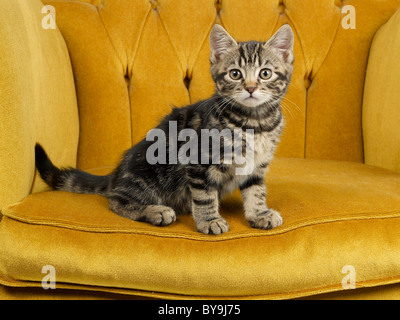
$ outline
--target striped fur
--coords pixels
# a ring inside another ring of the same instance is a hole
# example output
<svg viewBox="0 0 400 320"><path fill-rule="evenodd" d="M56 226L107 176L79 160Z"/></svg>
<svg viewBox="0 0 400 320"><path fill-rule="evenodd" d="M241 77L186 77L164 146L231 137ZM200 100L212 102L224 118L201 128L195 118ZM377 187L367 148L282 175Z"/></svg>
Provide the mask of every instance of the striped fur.
<svg viewBox="0 0 400 320"><path fill-rule="evenodd" d="M236 129L250 129L254 131L254 171L248 175L237 175L235 170L239 165L224 163L221 155L220 163L209 164L201 163L202 154L198 154L198 164L149 164L146 158L146 151L153 142L143 140L126 152L121 162L111 175L103 176L95 176L77 169L60 169L54 166L41 146L37 144L35 149L37 169L45 182L54 189L80 193L99 194L108 198L110 209L121 216L137 221L142 221L161 226L169 225L176 220L176 215L191 212L199 231L206 234L219 234L229 231L229 224L219 214L219 202L221 197L239 187L243 197L245 216L251 226L256 228L269 229L283 224L279 213L267 207L264 180L267 168L272 158L284 124L280 106L280 101L286 92L293 69L293 34L289 26L285 25L266 43L252 41L248 42L238 43L219 25L214 25L210 35L211 56L211 73L216 85L216 94L209 99L181 108L175 108L161 122L157 128L169 135L169 122L176 121L178 131L190 128L200 137L202 129L228 129L232 132ZM239 70L242 76L238 79L233 79L238 73L231 70ZM211 147L202 157L211 157ZM185 142L176 141L178 150ZM166 148L167 154L172 146L167 144ZM267 77L260 78L263 71Z"/></svg>

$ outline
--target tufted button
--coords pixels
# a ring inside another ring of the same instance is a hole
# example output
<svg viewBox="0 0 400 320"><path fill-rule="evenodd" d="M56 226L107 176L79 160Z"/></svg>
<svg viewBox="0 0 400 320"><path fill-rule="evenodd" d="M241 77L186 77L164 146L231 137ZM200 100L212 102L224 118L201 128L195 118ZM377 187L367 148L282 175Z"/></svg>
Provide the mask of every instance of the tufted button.
<svg viewBox="0 0 400 320"><path fill-rule="evenodd" d="M312 83L312 80L310 78L306 78L304 84L306 90L308 90Z"/></svg>
<svg viewBox="0 0 400 320"><path fill-rule="evenodd" d="M185 77L183 81L186 88L189 89L190 83L190 78L189 77Z"/></svg>
<svg viewBox="0 0 400 320"><path fill-rule="evenodd" d="M278 11L281 15L282 14L285 12L286 8L285 4L284 4L283 0L280 0L278 7Z"/></svg>
<svg viewBox="0 0 400 320"><path fill-rule="evenodd" d="M127 65L125 72L124 77L125 82L127 87L131 86L130 85L131 80L129 70Z"/></svg>
<svg viewBox="0 0 400 320"><path fill-rule="evenodd" d="M340 7L343 5L343 1L341 0L334 0L334 2L335 6Z"/></svg>
<svg viewBox="0 0 400 320"><path fill-rule="evenodd" d="M157 0L150 0L151 7L153 10L157 10L157 6L158 6Z"/></svg>
<svg viewBox="0 0 400 320"><path fill-rule="evenodd" d="M222 8L222 0L216 0L215 3L215 7L217 11L218 14L221 10Z"/></svg>
<svg viewBox="0 0 400 320"><path fill-rule="evenodd" d="M186 67L186 71L185 78L183 80L184 84L187 89L189 89L191 78L189 72L189 66Z"/></svg>
<svg viewBox="0 0 400 320"><path fill-rule="evenodd" d="M129 76L125 76L124 79L127 87L129 88L130 84L130 80Z"/></svg>

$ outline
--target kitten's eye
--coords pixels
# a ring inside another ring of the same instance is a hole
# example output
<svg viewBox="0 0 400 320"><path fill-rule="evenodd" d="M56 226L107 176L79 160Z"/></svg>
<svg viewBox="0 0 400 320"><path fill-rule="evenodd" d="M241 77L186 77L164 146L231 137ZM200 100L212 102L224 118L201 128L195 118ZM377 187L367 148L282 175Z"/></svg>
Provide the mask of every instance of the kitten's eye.
<svg viewBox="0 0 400 320"><path fill-rule="evenodd" d="M272 76L272 71L269 69L266 68L261 70L259 76L261 79L266 80L270 79Z"/></svg>
<svg viewBox="0 0 400 320"><path fill-rule="evenodd" d="M239 70L235 69L231 70L229 73L230 77L234 80L238 80L242 78L242 74Z"/></svg>

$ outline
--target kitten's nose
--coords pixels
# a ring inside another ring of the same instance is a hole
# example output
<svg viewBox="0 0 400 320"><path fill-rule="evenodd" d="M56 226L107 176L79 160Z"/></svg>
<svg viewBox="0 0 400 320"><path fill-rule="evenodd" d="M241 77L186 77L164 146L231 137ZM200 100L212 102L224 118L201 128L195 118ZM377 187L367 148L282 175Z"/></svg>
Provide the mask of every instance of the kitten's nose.
<svg viewBox="0 0 400 320"><path fill-rule="evenodd" d="M252 86L248 86L250 87L245 87L246 91L247 91L251 94L254 93L255 89L256 91L256 87Z"/></svg>

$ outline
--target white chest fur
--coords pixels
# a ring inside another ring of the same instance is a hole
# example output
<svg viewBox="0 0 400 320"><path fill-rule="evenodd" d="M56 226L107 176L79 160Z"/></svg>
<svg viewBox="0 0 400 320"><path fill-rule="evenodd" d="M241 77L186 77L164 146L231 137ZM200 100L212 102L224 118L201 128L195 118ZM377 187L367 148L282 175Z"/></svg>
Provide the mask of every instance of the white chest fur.
<svg viewBox="0 0 400 320"><path fill-rule="evenodd" d="M238 155L234 154L234 159L227 172L221 173L216 167L213 171L213 176L218 182L222 184L221 194L231 193L236 188L247 180L250 175L257 174L257 175L265 173L265 169L272 159L276 148L283 125L283 121L272 131L253 134L244 132L243 135L243 147L242 152Z"/></svg>

